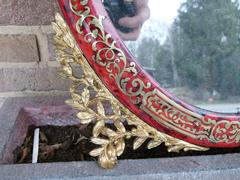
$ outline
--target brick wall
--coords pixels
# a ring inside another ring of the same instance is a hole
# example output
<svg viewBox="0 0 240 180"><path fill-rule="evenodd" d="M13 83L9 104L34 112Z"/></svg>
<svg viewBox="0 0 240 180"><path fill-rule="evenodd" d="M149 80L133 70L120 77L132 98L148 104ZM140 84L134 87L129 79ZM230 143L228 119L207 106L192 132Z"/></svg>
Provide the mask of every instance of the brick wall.
<svg viewBox="0 0 240 180"><path fill-rule="evenodd" d="M0 97L21 96L48 94L65 94L69 86L69 84L58 75L59 65L56 61L55 48L53 44L53 31L51 27L51 23L54 19L54 14L59 10L54 0L0 0L0 77Z"/></svg>

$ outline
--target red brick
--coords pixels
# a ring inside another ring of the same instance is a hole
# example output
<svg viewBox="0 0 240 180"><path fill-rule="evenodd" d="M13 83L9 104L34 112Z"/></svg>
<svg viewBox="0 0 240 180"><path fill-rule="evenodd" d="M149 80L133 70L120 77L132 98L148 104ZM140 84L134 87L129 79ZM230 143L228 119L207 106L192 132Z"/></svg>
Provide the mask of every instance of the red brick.
<svg viewBox="0 0 240 180"><path fill-rule="evenodd" d="M1 54L0 58L0 62L35 62L39 61L38 49L37 42L35 35L0 35L0 54Z"/></svg>
<svg viewBox="0 0 240 180"><path fill-rule="evenodd" d="M0 24L3 25L44 25L49 24L53 21L54 17L54 14L57 8L55 7L57 7L54 0L4 0L0 0L1 5L0 6Z"/></svg>
<svg viewBox="0 0 240 180"><path fill-rule="evenodd" d="M53 36L55 35L52 34L50 35L48 35L48 45L49 59L51 61L56 61L57 60L56 51L56 46L54 45L54 41Z"/></svg>
<svg viewBox="0 0 240 180"><path fill-rule="evenodd" d="M6 69L0 69L0 92L13 91L26 91L24 90L39 91L60 90L68 90L70 85L70 81L62 79L59 75L58 72L59 68L8 68Z"/></svg>

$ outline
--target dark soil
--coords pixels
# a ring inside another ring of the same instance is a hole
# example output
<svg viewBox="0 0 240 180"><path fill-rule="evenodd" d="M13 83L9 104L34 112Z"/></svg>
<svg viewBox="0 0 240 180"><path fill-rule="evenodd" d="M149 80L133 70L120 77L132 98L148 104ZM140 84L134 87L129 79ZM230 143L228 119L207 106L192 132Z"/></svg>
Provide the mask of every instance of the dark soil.
<svg viewBox="0 0 240 180"><path fill-rule="evenodd" d="M44 126L40 128L40 149L39 153L38 162L58 162L81 161L92 161L97 160L87 154L91 151L98 146L91 143L88 138L91 136L92 126L67 126L63 127L53 126ZM131 139L126 141L126 148L124 154L118 159L139 159L148 158L171 157L188 156L211 155L233 153L240 153L240 148L228 149L220 149L214 148L208 151L204 152L198 152L194 151L175 153L169 153L164 145L158 147L151 150L148 150L146 147L147 142L141 147L138 150L134 151L132 147L133 139ZM32 146L34 130L37 127L30 127L24 142L21 147L17 147L14 151L14 159L15 163L31 163L32 155Z"/></svg>

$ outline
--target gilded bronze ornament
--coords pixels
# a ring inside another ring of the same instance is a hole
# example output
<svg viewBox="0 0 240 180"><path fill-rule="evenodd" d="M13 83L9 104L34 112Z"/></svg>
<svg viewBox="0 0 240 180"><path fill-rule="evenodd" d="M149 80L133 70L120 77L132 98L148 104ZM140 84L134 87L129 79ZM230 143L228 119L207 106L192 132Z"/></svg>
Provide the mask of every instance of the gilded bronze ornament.
<svg viewBox="0 0 240 180"><path fill-rule="evenodd" d="M70 89L72 98L66 103L80 111L77 115L82 124L94 124L92 135L92 142L100 146L89 154L93 156L98 157L100 166L104 168L112 168L116 165L118 156L121 156L125 148L125 140L134 137L135 139L133 146L136 150L146 142L149 149L157 147L163 143L168 147L168 151L175 152L192 150L201 151L205 151L212 147L229 148L240 146L240 118L239 114L226 114L207 111L188 104L176 98L158 85L138 64L131 55L119 38L106 13L100 0L58 0L64 19L58 13L56 16L56 22L52 24L56 33L55 38L57 48L57 52L64 76L72 81Z"/></svg>
<svg viewBox="0 0 240 180"><path fill-rule="evenodd" d="M80 111L77 116L82 124L94 123L95 125L92 133L92 137L91 141L100 147L90 152L90 156L98 157L100 166L104 168L113 168L117 162L117 157L121 156L125 148L125 139L135 137L134 146L133 144L134 149L138 149L146 140L151 139L147 145L148 149L154 148L164 143L168 148L168 152L178 152L183 149L185 151L193 150L200 151L206 151L208 148L197 146L172 137L158 131L145 123L126 108L115 98L113 96L103 84L87 62L81 51L78 47L67 25L59 14L57 14L55 23L52 24L56 34L54 39L56 43L58 58L62 68L63 75L71 80L72 84L70 88L72 99L66 101L66 103ZM74 67L78 65L81 66L83 72L80 78L74 74ZM110 114L106 112L105 103L109 103L112 110ZM111 129L106 125L110 123L115 126L116 130ZM134 127L130 130L126 130L125 123ZM80 94L78 90L79 86L85 87ZM91 93L95 95L91 98ZM96 104L96 108L92 107Z"/></svg>

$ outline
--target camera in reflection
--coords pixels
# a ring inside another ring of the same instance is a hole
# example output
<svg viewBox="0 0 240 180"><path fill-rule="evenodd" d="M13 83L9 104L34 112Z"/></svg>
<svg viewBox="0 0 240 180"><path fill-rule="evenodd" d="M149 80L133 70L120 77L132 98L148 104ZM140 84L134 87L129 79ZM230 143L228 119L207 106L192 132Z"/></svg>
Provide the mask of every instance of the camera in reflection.
<svg viewBox="0 0 240 180"><path fill-rule="evenodd" d="M132 31L133 31L133 29L121 26L118 22L122 17L127 17L125 16L132 17L136 15L136 9L134 5L133 0L104 0L103 3L115 27L119 30L124 33L128 33Z"/></svg>

